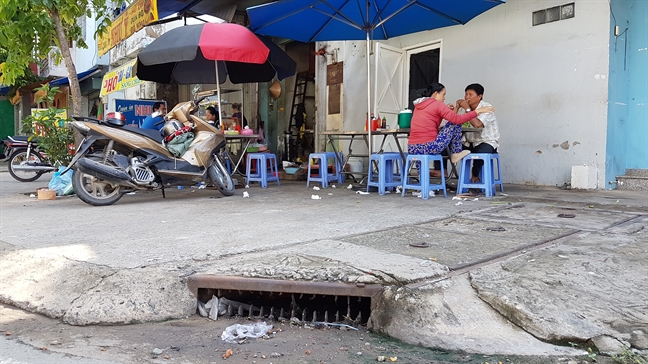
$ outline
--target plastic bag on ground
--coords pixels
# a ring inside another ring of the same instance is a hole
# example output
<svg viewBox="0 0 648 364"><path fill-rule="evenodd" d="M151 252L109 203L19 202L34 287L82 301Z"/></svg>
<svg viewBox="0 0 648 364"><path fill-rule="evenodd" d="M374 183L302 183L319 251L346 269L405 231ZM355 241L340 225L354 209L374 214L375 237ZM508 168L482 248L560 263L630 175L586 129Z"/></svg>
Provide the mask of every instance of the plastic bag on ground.
<svg viewBox="0 0 648 364"><path fill-rule="evenodd" d="M262 337L268 333L273 327L272 325L269 325L264 322L255 322L257 323L241 325L243 324L237 324L227 327L223 332L221 338L224 341L230 343L235 343L242 339L249 338L258 338Z"/></svg>
<svg viewBox="0 0 648 364"><path fill-rule="evenodd" d="M72 177L73 171L71 170L67 171L64 175L60 173L67 168L63 166L60 166L58 171L54 173L48 185L48 189L56 190L56 195L59 196L67 195L73 193L72 181Z"/></svg>

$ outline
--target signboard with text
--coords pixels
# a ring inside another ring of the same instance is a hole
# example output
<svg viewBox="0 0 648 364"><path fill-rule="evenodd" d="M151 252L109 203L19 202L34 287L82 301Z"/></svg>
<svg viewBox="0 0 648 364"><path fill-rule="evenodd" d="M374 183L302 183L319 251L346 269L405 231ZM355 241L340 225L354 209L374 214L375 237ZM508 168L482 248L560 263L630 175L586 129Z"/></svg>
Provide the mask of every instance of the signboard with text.
<svg viewBox="0 0 648 364"><path fill-rule="evenodd" d="M104 75L101 88L100 95L102 97L113 92L117 91L138 85L144 82L135 76L133 68L137 60L135 59L130 61L122 66L109 72Z"/></svg>
<svg viewBox="0 0 648 364"><path fill-rule="evenodd" d="M135 0L132 4L121 13L117 18L113 20L107 31L98 38L98 49L99 57L103 55L123 40L129 37L136 32L140 30L150 23L158 20L157 4L157 0Z"/></svg>
<svg viewBox="0 0 648 364"><path fill-rule="evenodd" d="M154 100L133 100L115 99L115 111L123 113L125 115L128 125L134 124L133 126L141 127L143 120L149 115L153 113L153 104L158 101Z"/></svg>

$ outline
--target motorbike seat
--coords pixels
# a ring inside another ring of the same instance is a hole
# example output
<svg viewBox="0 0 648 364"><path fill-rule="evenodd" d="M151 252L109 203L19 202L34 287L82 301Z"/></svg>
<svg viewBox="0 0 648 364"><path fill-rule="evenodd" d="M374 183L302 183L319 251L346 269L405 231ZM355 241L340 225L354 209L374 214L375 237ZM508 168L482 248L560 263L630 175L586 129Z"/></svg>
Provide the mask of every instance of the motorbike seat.
<svg viewBox="0 0 648 364"><path fill-rule="evenodd" d="M154 140L159 143L162 143L163 139L163 137L158 130L152 129L147 129L132 127L125 127L121 129L127 129L132 132L149 138Z"/></svg>
<svg viewBox="0 0 648 364"><path fill-rule="evenodd" d="M8 136L8 139L15 142L22 142L27 143L29 138L28 136L16 135L14 136ZM33 141L35 141L34 139Z"/></svg>

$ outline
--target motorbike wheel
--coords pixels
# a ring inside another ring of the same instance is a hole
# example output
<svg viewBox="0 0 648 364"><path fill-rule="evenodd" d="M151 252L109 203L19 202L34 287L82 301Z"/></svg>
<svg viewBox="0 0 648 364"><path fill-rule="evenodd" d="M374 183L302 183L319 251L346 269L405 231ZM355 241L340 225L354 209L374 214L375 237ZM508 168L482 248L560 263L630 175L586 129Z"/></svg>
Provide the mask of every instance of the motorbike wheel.
<svg viewBox="0 0 648 364"><path fill-rule="evenodd" d="M14 170L14 166L17 166L31 162L32 163L43 163L43 158L37 153L32 151L29 156L27 154L27 150L19 150L13 154L10 158L8 165L9 166L8 170L11 176L15 179L22 182L31 182L37 180L44 172L30 171Z"/></svg>
<svg viewBox="0 0 648 364"><path fill-rule="evenodd" d="M231 177L228 173L220 157L216 156L213 158L214 162L210 166L208 170L210 180L219 191L219 192L225 196L233 196L235 188L233 181Z"/></svg>
<svg viewBox="0 0 648 364"><path fill-rule="evenodd" d="M87 174L75 169L72 178L72 183L74 191L81 200L93 206L104 206L113 204L119 200L124 195L121 192L121 186L115 183L99 179L91 175ZM98 157L89 157L88 158L98 162L103 163L103 158ZM114 164L108 163L112 166Z"/></svg>

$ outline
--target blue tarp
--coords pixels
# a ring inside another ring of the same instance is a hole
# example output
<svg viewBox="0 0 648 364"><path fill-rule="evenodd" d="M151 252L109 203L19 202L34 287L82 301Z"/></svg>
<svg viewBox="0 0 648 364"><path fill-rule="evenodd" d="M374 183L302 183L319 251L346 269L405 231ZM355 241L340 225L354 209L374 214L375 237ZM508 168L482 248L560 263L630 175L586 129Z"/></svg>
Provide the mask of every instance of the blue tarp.
<svg viewBox="0 0 648 364"><path fill-rule="evenodd" d="M5 96L10 91L10 87L8 86L4 87L0 87L0 96Z"/></svg>
<svg viewBox="0 0 648 364"><path fill-rule="evenodd" d="M89 77L91 75L95 72L99 70L99 66L95 66L90 69L86 71L77 74L77 77L79 81L81 81L85 78ZM50 82L49 83L51 87L58 86L68 85L69 81L68 77L64 77L64 78L57 79Z"/></svg>

